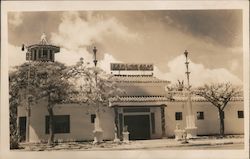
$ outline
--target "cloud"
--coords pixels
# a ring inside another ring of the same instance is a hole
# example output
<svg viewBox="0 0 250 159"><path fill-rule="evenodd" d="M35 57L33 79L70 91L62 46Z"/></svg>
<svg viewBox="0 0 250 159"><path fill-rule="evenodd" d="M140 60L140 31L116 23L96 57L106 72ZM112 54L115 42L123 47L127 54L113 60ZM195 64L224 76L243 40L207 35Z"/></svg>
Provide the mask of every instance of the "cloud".
<svg viewBox="0 0 250 159"><path fill-rule="evenodd" d="M167 12L165 17L166 23L170 24L173 26L178 28L184 32L201 38L208 37L212 40L213 43L223 45L227 47L231 47L235 45L235 44L241 46L242 44L242 10L184 10L186 11L181 10L181 11L172 11Z"/></svg>
<svg viewBox="0 0 250 159"><path fill-rule="evenodd" d="M59 53L55 55L55 59L60 62L64 63L69 66L69 65L73 65L83 57L85 63L89 63L90 66L93 66L93 59L92 55L88 53L86 49L79 49L78 52L73 52L69 50L62 48L64 49L61 49L60 53ZM122 62L114 58L111 54L105 53L103 59L99 60L97 65L101 68L108 73L111 73L110 68L110 63L118 62Z"/></svg>
<svg viewBox="0 0 250 159"><path fill-rule="evenodd" d="M115 18L106 18L106 19L101 16L94 16L90 11L86 18L82 18L78 12L65 12L62 16L62 21L59 26L58 31L58 33L52 33L52 35L51 39L53 43L60 45L67 49L73 50L77 49L81 47L85 47L97 42L101 42L105 41L105 37L108 36L115 36L120 38L118 39L124 39L128 40L132 38L136 38L137 35L129 32L128 28L123 25Z"/></svg>
<svg viewBox="0 0 250 159"><path fill-rule="evenodd" d="M74 65L82 56L85 62L90 62L93 66L93 55L88 46L93 46L93 43L98 43L104 46L98 47L98 56L102 53L102 57L98 57L99 62L98 63L99 66L109 73L110 71L110 62L122 62L116 59L121 59L127 62L155 62L159 65L155 69L154 74L159 78L169 80L175 83L178 79L181 80L186 79L185 73L184 56L179 56L176 54L181 52L185 49L191 50L194 61L202 61L203 64L201 64L190 62L190 70L191 72L190 81L193 86L197 86L210 82L224 82L229 81L235 84L243 83L241 80L229 71L233 71L237 75L241 62L235 58L241 55L242 49L241 47L229 47L227 48L218 46L213 43L209 43L207 39L203 39L191 36L170 27L165 28L161 25L157 25L154 23L147 23L148 30L142 27L134 33L131 30L131 26L136 23L132 20L129 29L121 23L121 19L110 16L105 18L102 16L98 15L98 12L87 12L87 14L81 14L78 12L64 12L61 18L61 22L58 27L57 31L52 33L50 40L52 44L59 45L61 49L60 53L56 54L56 61L64 63L67 65ZM12 66L22 64L25 60L25 56L24 52L21 52L20 48L9 44L9 65ZM171 16L165 16L166 19L170 24L175 23L171 20ZM16 15L17 19L21 19L22 15ZM167 65L164 63L170 59L172 59ZM102 47L106 47L109 51L105 51ZM148 36L141 39L144 34ZM232 58L236 59L231 64ZM225 69L225 62L228 61L227 65ZM208 64L208 61L213 61L212 63ZM164 52L172 52L170 53L162 53ZM232 54L235 56L227 56ZM204 52L209 54L204 55Z"/></svg>
<svg viewBox="0 0 250 159"><path fill-rule="evenodd" d="M12 12L14 13L10 13L9 16L9 22L8 20L9 24L10 24L15 27L16 27L22 24L23 22L23 18L22 20L23 14L20 12Z"/></svg>
<svg viewBox="0 0 250 159"><path fill-rule="evenodd" d="M25 62L25 58L26 56L25 52L21 51L21 47L16 46L9 44L8 45L8 63L10 64L8 64L11 69L14 65L15 66L19 65Z"/></svg>
<svg viewBox="0 0 250 159"><path fill-rule="evenodd" d="M88 12L84 16L77 12L64 12L62 15L61 22L58 27L58 32L51 33L51 39L50 41L54 44L61 46L61 50L60 53L56 54L56 60L65 63L69 65L75 64L82 56L85 62L93 63L93 56L92 51L90 47L97 43L104 44L107 37L116 37L121 40L127 40L136 39L137 35L129 32L128 28L123 25L116 19L111 17L106 19L101 16L92 14L94 12ZM98 54L99 63L105 71L110 72L109 68L110 62L108 61L117 61L109 54L104 52Z"/></svg>
<svg viewBox="0 0 250 159"><path fill-rule="evenodd" d="M240 65L238 61L234 59L231 61L231 64L230 69L233 71L237 71L237 68L241 66Z"/></svg>
<svg viewBox="0 0 250 159"><path fill-rule="evenodd" d="M190 84L195 87L210 83L215 83L230 82L233 84L237 85L241 85L243 83L242 82L238 77L234 75L228 70L224 68L210 69L203 67L205 66L201 64L193 63L191 60L189 66L191 72L190 77ZM184 80L186 84L186 74L185 76L186 69L184 64L183 61L185 61L185 57L182 55L183 56L178 56L169 62L168 62L167 66L169 67L169 71L165 73L160 70L158 69L160 68L155 67L155 73L154 71L155 76L161 79L169 80L173 83L177 82L177 80Z"/></svg>
<svg viewBox="0 0 250 159"><path fill-rule="evenodd" d="M110 63L121 63L121 61L119 61L116 59L110 54L107 54L107 52L104 56L103 60L101 60L99 65L100 67L101 68L107 72L107 73L111 73L110 67Z"/></svg>
<svg viewBox="0 0 250 159"><path fill-rule="evenodd" d="M81 48L73 50L65 49L66 48L61 48L59 53L55 54L55 60L60 62L64 63L69 66L69 65L73 65L77 63L76 62L80 60L80 58L84 58L85 63L86 62L90 62L92 58L91 54L89 54L85 48Z"/></svg>

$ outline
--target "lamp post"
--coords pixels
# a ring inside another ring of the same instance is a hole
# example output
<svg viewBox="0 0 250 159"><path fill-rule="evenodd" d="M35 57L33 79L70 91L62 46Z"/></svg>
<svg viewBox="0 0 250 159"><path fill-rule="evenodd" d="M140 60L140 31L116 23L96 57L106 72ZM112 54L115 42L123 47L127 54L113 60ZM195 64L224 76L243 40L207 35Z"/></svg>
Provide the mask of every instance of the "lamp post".
<svg viewBox="0 0 250 159"><path fill-rule="evenodd" d="M186 49L184 52L184 54L186 58L185 64L186 66L186 71L185 73L187 77L187 94L186 92L187 98L186 107L187 111L186 120L186 128L185 128L187 136L185 136L189 139L192 138L196 138L197 136L197 127L195 125L195 119L192 109L191 95L190 88L191 87L190 84L190 74L191 72L189 71L188 52Z"/></svg>
<svg viewBox="0 0 250 159"><path fill-rule="evenodd" d="M186 68L186 72L185 72L187 76L187 87L188 85L187 90L191 90L190 89L189 76L191 72L189 70L188 64L189 66L188 57L188 51L186 50L185 49L184 54L186 58L186 63L185 61Z"/></svg>
<svg viewBox="0 0 250 159"><path fill-rule="evenodd" d="M100 112L98 100L96 100L96 104L97 108L95 114L96 112L96 116L94 126L94 132L93 130L94 135L94 139L93 144L94 144L98 143L103 142L103 131L100 125ZM93 51L94 55L94 60L93 60L95 67L95 84L97 90L97 88L97 62L98 62L97 57L97 49L94 45Z"/></svg>
<svg viewBox="0 0 250 159"><path fill-rule="evenodd" d="M29 133L30 135L29 131L30 123L31 110L31 106L32 96L30 94L30 79L31 63L31 52L28 48L28 47L23 44L22 47L22 51L25 51L26 48L27 52L28 53L26 53L28 57L28 72L27 79L28 77L27 82L27 91L26 95L27 99L26 116L26 128L25 141L28 142L29 142Z"/></svg>
<svg viewBox="0 0 250 159"><path fill-rule="evenodd" d="M97 65L97 61L98 63L96 55L97 51L97 49L94 45L93 51L94 55L94 60L93 61L96 68Z"/></svg>

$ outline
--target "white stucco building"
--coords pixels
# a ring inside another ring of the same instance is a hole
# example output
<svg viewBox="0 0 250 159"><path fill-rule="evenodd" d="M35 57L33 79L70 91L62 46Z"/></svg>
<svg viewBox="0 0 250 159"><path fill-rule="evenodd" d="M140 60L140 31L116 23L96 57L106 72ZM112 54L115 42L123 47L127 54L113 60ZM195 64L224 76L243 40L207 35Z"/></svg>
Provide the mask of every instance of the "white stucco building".
<svg viewBox="0 0 250 159"><path fill-rule="evenodd" d="M186 120L185 122L186 110L185 105L187 98L180 92L173 95L173 100L169 100L166 96L165 86L170 82L157 79L152 75L116 75L115 79L119 82L119 86L127 92L127 95L118 101L113 101L109 107L104 108L101 114L101 126L104 132L103 136L105 140L113 140L115 132L115 125L117 125L118 131L118 137L121 137L123 127L127 124L130 134L130 139L152 139L166 137L173 137L177 123L181 129L185 128ZM94 112L88 112L87 106L74 104L65 104L61 105L57 105L54 110L55 120L55 139L60 141L77 140L93 140L94 120L95 117ZM192 96L192 100L193 112L196 118L195 122L197 127L197 131L198 135L210 135L219 133L219 121L217 108L203 98L198 96ZM46 107L46 100L40 101L37 105L33 105L31 109L30 126L30 142L35 142L46 141L48 138L48 113ZM244 134L244 114L243 97L233 97L225 109L225 134ZM20 132L22 136L25 136L26 111L24 107L18 107L18 123Z"/></svg>

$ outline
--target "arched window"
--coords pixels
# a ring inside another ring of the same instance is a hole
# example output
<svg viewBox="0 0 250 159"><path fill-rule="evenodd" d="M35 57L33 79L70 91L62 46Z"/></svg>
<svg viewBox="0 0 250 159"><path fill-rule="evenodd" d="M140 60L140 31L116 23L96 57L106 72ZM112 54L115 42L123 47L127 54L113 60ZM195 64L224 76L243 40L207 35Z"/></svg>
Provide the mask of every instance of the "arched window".
<svg viewBox="0 0 250 159"><path fill-rule="evenodd" d="M35 49L33 53L35 55L33 57L35 58L32 60L37 60L37 50Z"/></svg>

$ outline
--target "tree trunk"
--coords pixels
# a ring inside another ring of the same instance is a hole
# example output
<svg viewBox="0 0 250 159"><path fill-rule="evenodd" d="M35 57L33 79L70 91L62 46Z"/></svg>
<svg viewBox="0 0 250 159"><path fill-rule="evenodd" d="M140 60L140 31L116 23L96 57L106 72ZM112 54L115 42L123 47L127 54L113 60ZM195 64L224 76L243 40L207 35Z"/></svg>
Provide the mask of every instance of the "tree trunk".
<svg viewBox="0 0 250 159"><path fill-rule="evenodd" d="M51 107L48 108L49 116L49 136L48 145L53 145L54 141L54 122L53 117L54 119L53 108Z"/></svg>
<svg viewBox="0 0 250 159"><path fill-rule="evenodd" d="M223 137L224 135L224 111L219 108L218 109L219 113L220 127L220 136Z"/></svg>

